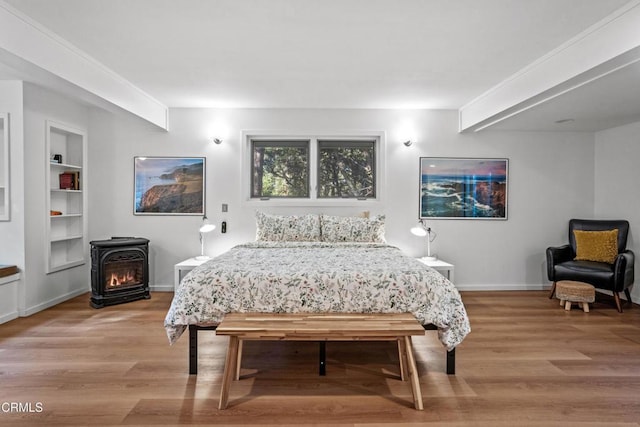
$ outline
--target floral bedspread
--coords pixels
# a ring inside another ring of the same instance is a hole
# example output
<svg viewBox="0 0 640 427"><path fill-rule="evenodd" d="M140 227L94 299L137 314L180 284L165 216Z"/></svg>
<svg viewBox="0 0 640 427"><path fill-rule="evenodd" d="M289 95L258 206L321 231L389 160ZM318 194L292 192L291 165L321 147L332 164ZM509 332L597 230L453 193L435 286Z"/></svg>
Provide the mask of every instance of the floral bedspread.
<svg viewBox="0 0 640 427"><path fill-rule="evenodd" d="M170 343L174 343L190 324L217 324L227 312L324 312L385 313L410 312L422 325L433 324L438 328L439 339L448 350L455 348L470 331L470 324L461 297L454 285L435 270L404 254L397 247L376 243L274 242L253 242L240 245L194 269L184 277L176 292L164 323Z"/></svg>

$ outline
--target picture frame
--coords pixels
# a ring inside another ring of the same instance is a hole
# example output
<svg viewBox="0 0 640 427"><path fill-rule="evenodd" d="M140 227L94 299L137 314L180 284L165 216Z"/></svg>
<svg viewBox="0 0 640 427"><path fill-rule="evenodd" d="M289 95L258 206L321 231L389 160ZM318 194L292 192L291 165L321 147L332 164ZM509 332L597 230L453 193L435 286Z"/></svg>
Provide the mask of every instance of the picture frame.
<svg viewBox="0 0 640 427"><path fill-rule="evenodd" d="M193 215L203 216L205 207L205 185L206 157L134 157L134 204L133 209L135 215Z"/></svg>
<svg viewBox="0 0 640 427"><path fill-rule="evenodd" d="M444 157L420 157L419 206L419 219L465 219L508 220L508 182L509 160L505 158L466 158Z"/></svg>

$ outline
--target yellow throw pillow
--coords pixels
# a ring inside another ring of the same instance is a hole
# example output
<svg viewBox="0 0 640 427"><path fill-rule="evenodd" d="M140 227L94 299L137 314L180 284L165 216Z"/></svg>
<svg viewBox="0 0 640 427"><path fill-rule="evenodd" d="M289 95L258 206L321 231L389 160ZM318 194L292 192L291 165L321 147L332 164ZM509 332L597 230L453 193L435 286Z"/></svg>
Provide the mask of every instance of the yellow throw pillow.
<svg viewBox="0 0 640 427"><path fill-rule="evenodd" d="M618 254L617 242L618 236L618 229L602 231L593 231L573 230L576 242L576 255L575 260L585 260L590 261L605 262L610 264L614 263L615 259Z"/></svg>

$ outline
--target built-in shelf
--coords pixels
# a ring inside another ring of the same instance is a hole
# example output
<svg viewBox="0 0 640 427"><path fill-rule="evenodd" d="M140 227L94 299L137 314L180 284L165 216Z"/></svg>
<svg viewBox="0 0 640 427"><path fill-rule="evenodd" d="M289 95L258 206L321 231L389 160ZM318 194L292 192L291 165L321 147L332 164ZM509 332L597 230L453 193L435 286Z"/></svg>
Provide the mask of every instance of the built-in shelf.
<svg viewBox="0 0 640 427"><path fill-rule="evenodd" d="M83 258L73 261L69 261L54 265L55 266L51 267L49 272L47 273L52 273L63 270L82 265L86 262L84 258Z"/></svg>
<svg viewBox="0 0 640 427"><path fill-rule="evenodd" d="M82 166L70 164L53 162L50 162L50 165L55 168L68 169L76 169L81 170L82 168Z"/></svg>
<svg viewBox="0 0 640 427"><path fill-rule="evenodd" d="M51 192L56 193L54 192L65 193L80 193L83 191L81 190L63 189L50 189Z"/></svg>
<svg viewBox="0 0 640 427"><path fill-rule="evenodd" d="M46 268L47 274L85 264L88 252L88 247L86 243L87 227L87 220L85 215L87 202L84 192L86 188L86 131L63 124L51 121L46 121L46 152L49 159L46 176L47 200L46 212L47 216L47 228L46 232L47 244L47 263ZM69 175L73 176L72 185L68 184ZM59 215L51 215L52 211L59 212ZM74 188L60 188L64 186Z"/></svg>
<svg viewBox="0 0 640 427"><path fill-rule="evenodd" d="M78 239L82 239L83 235L78 234L80 235L75 235L57 236L51 237L50 240L52 242L59 242L73 240Z"/></svg>

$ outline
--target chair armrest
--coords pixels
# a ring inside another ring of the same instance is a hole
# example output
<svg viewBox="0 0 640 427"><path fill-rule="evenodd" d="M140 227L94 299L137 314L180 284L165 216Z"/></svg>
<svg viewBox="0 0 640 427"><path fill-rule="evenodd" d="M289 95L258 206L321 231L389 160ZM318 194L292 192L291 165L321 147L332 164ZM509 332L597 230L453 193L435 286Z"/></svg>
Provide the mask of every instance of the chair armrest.
<svg viewBox="0 0 640 427"><path fill-rule="evenodd" d="M546 251L547 267L547 273L549 281L555 281L554 276L555 278L554 266L559 263L571 260L572 258L572 250L571 246L567 244L559 247L548 247Z"/></svg>
<svg viewBox="0 0 640 427"><path fill-rule="evenodd" d="M614 286L616 291L619 292L623 290L634 282L634 264L635 256L633 251L629 250L626 250L618 254L614 262Z"/></svg>

